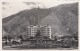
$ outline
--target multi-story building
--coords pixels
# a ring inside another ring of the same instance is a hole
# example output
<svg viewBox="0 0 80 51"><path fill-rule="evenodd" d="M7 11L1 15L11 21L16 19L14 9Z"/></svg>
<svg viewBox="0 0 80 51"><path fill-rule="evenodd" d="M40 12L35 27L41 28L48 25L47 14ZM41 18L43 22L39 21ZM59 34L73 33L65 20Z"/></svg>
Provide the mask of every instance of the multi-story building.
<svg viewBox="0 0 80 51"><path fill-rule="evenodd" d="M27 36L28 38L32 36L34 37L36 34L38 27L36 26L31 25L29 26L28 26L26 30L27 30Z"/></svg>
<svg viewBox="0 0 80 51"><path fill-rule="evenodd" d="M40 31L42 36L46 36L50 38L51 40L51 27L46 25L45 26L41 26Z"/></svg>
<svg viewBox="0 0 80 51"><path fill-rule="evenodd" d="M46 36L50 38L51 40L51 27L49 26L39 26L41 27L31 25L29 26L28 26L26 30L28 31L26 31L27 33L27 38L31 37L32 35L33 37L37 34L38 28L40 28L39 31L40 29L40 33L42 36Z"/></svg>

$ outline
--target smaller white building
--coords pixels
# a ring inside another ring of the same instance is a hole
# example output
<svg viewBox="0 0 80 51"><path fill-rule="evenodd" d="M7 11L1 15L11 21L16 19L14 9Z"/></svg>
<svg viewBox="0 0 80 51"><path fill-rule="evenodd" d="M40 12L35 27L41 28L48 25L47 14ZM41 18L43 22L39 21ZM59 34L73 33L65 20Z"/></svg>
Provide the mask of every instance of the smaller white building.
<svg viewBox="0 0 80 51"><path fill-rule="evenodd" d="M32 36L34 37L36 35L38 27L36 26L31 25L27 27L27 36L28 38Z"/></svg>
<svg viewBox="0 0 80 51"><path fill-rule="evenodd" d="M46 36L50 38L51 40L51 27L46 25L44 27L43 25L40 29L41 34L42 36Z"/></svg>

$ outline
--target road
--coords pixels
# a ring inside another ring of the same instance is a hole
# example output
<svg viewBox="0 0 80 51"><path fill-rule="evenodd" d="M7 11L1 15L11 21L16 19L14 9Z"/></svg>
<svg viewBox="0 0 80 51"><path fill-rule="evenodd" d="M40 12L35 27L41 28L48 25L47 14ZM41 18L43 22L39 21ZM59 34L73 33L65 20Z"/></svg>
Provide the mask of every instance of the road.
<svg viewBox="0 0 80 51"><path fill-rule="evenodd" d="M25 50L30 49L34 49L35 51L36 48L28 48L26 46L20 47L21 46L15 47L7 46L3 46L2 49L5 50L22 50L27 49ZM51 48L48 49L54 50L72 50L76 48L62 48L58 47L60 48ZM36 49L47 49L49 48L38 48Z"/></svg>

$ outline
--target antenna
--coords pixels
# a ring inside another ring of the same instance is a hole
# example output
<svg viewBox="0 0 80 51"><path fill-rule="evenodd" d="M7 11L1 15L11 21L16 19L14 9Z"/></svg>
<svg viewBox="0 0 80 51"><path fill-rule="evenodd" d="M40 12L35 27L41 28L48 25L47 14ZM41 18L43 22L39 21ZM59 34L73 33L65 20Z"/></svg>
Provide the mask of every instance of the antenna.
<svg viewBox="0 0 80 51"><path fill-rule="evenodd" d="M38 26L37 33L39 36L40 32L40 22L39 11L39 7L38 5L37 15L38 21Z"/></svg>
<svg viewBox="0 0 80 51"><path fill-rule="evenodd" d="M40 22L39 11L39 5L38 8L38 14L37 12L38 18L38 29L40 26Z"/></svg>

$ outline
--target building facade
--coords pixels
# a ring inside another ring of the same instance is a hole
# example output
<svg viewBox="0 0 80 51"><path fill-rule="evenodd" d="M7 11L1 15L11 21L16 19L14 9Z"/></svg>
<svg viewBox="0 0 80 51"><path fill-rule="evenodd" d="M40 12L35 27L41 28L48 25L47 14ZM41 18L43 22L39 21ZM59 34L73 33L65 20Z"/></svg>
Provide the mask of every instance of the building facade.
<svg viewBox="0 0 80 51"><path fill-rule="evenodd" d="M28 38L32 36L34 37L36 35L38 27L36 26L31 25L29 26L28 26L26 30L27 30L26 33L27 31L27 36Z"/></svg>
<svg viewBox="0 0 80 51"><path fill-rule="evenodd" d="M39 28L40 32L40 33L42 36L46 36L51 39L51 27L49 26L40 26L40 30ZM27 30L26 33L27 31L27 36L28 38L32 36L34 37L37 33L38 30L38 26L35 26L31 25L27 27L26 30Z"/></svg>
<svg viewBox="0 0 80 51"><path fill-rule="evenodd" d="M46 36L51 39L51 27L46 25L45 26L41 26L40 30L41 34L41 35Z"/></svg>

